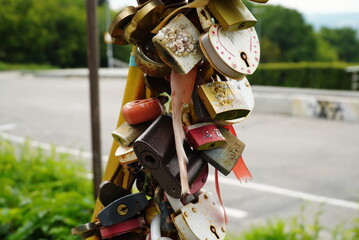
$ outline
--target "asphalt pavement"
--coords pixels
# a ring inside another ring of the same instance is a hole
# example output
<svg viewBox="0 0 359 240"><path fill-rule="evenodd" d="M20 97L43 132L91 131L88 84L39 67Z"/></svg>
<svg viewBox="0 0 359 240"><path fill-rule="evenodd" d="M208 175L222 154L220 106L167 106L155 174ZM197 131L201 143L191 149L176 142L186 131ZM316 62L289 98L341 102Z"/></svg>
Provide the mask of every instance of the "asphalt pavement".
<svg viewBox="0 0 359 240"><path fill-rule="evenodd" d="M301 213L311 224L316 213L321 212L320 220L324 226L333 227L343 222L347 228L353 218L359 218L359 122L309 118L258 112L254 111L250 117L241 123L235 125L239 138L247 144L243 155L246 163L254 178L250 183L239 183L232 174L220 178L222 196L229 215L228 231L236 233L253 224L260 223L275 217L289 218ZM0 72L0 134L15 142L29 138L45 146L49 144L87 152L91 151L89 97L89 85L86 77L74 75L69 76L32 74L32 72ZM122 96L125 83L125 77L102 76L100 82L100 100L102 155L108 155L112 142L111 131L115 128L122 101ZM215 193L212 174L204 188ZM90 167L90 158L84 163ZM274 89L271 94L277 94ZM252 90L256 92L255 85Z"/></svg>

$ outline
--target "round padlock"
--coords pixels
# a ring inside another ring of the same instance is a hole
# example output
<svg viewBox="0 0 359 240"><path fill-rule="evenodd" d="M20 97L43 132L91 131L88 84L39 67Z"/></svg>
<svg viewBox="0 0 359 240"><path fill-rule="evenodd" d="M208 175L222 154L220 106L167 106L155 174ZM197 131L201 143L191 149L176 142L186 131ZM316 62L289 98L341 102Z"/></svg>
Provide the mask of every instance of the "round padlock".
<svg viewBox="0 0 359 240"><path fill-rule="evenodd" d="M256 69L259 63L260 55L260 47L257 33L253 27L244 30L236 31L225 31L220 25L216 24L210 28L208 33L202 35L200 39L200 46L206 58L217 71L230 78L235 79L242 79L247 75L251 75Z"/></svg>

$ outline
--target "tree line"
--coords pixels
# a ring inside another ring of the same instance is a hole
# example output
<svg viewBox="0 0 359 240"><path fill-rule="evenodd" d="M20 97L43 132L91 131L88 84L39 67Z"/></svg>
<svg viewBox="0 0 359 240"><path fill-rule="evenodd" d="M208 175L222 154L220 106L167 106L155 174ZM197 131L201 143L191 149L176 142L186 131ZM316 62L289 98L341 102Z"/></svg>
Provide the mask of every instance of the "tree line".
<svg viewBox="0 0 359 240"><path fill-rule="evenodd" d="M60 67L86 67L86 44L86 9L84 0L54 0L50 1L40 0L0 0L0 61L10 63L28 63L49 64ZM298 11L279 6L263 5L254 5L245 0L246 5L250 8L258 20L256 28L261 40L261 62L293 62L310 61L333 62L337 61L352 62L359 62L359 38L356 30L348 27L340 28L322 28L318 31L314 31L313 27L305 21L303 15ZM98 19L100 29L99 34L101 54L101 66L106 66L106 48L103 38L106 30L104 6L100 6ZM128 60L130 46L114 46L114 57L124 61ZM112 12L113 17L117 12Z"/></svg>

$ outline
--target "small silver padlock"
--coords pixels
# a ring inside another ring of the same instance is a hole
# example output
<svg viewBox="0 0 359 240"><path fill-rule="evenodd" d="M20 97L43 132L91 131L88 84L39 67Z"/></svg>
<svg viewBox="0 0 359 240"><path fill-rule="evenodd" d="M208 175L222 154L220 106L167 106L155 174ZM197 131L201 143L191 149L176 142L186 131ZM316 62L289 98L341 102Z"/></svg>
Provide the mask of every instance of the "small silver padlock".
<svg viewBox="0 0 359 240"><path fill-rule="evenodd" d="M167 197L172 207L177 215L173 217L173 221L178 231L180 237L184 240L195 240L214 239L221 240L225 238L226 230L224 214L223 210L220 204L216 202L212 194L209 192L204 191L198 196L198 200L195 204L191 202L185 205L183 205L179 199L175 199L171 197L166 194Z"/></svg>

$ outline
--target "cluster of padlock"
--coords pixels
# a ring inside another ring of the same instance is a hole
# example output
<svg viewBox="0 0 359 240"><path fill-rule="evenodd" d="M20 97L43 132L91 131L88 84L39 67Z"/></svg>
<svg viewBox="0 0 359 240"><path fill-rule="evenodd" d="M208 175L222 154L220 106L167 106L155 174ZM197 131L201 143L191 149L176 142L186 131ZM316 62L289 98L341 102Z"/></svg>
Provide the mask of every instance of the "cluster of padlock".
<svg viewBox="0 0 359 240"><path fill-rule="evenodd" d="M258 66L260 53L259 41L254 26L257 21L241 0L197 0L188 2L183 0L138 0L138 7L129 6L122 9L115 17L108 31L117 45L131 44L136 46L135 61L131 66L136 66L142 71L145 85L150 91L151 97L128 102L121 108L125 122L112 132L113 138L119 145L115 154L119 163L111 179L102 183L100 187L99 200L103 207L95 217L96 221L73 228L72 233L80 236L84 239L99 239L196 240L224 239L226 232L226 215L220 198L220 205L211 193L202 189L207 179L210 165L227 176L239 162L245 145L236 135L232 124L242 121L249 115L254 106L254 99L250 84L246 77L254 72ZM119 176L120 169L126 169L127 176ZM266 3L268 0L253 0L253 2Z"/></svg>

